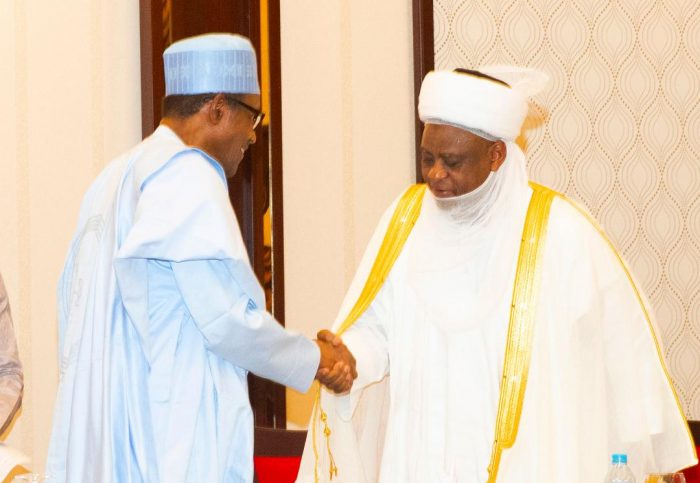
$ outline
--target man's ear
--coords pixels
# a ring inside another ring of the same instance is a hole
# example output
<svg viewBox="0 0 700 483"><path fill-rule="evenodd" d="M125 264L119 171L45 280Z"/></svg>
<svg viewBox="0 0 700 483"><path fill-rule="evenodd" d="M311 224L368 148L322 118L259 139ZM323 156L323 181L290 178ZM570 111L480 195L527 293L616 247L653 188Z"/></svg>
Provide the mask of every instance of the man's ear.
<svg viewBox="0 0 700 483"><path fill-rule="evenodd" d="M227 105L226 100L223 94L219 93L214 96L214 98L208 102L205 108L209 122L215 125L219 123L224 118L225 110Z"/></svg>
<svg viewBox="0 0 700 483"><path fill-rule="evenodd" d="M507 155L507 148L505 144L502 140L496 140L489 148L488 156L491 162L491 171L497 171L501 166L505 160Z"/></svg>

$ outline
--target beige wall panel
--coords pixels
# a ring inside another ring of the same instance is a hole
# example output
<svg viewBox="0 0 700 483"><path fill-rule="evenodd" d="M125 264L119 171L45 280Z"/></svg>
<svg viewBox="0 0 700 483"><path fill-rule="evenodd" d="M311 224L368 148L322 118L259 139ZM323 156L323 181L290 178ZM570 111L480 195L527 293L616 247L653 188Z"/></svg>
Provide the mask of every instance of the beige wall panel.
<svg viewBox="0 0 700 483"><path fill-rule="evenodd" d="M331 325L375 225L385 208L414 178L411 6L403 0L341 2L337 1L297 0L281 3L282 81L283 115L286 326L313 336L317 330ZM288 390L288 421L291 427L306 427L311 409L310 395L303 396Z"/></svg>
<svg viewBox="0 0 700 483"><path fill-rule="evenodd" d="M77 218L80 200L90 182L111 158L140 139L140 95L138 3L105 1L23 2L0 0L0 105L9 107L0 127L0 141L4 153L0 160L0 219L4 220L0 240L0 267L8 287L21 358L25 368L25 392L22 412L7 441L31 455L34 469L43 469L51 427L51 421L57 383L57 345L56 288L59 274Z"/></svg>

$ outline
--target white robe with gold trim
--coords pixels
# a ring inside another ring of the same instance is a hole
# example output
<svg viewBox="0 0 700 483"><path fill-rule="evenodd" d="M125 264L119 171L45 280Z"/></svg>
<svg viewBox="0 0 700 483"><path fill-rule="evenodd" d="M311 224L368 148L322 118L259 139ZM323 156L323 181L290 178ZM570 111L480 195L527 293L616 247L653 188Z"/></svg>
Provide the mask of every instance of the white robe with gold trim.
<svg viewBox="0 0 700 483"><path fill-rule="evenodd" d="M343 337L357 359L359 376L349 396L337 397L323 391L322 408L328 415L331 453L339 470L333 482L485 482L493 441L508 321L520 237L531 190L522 183L509 191L509 198L481 230L465 230L441 213L429 191L425 196L420 217L375 301ZM660 349L632 282L611 246L586 216L564 199L553 200L542 262L542 278L529 377L517 439L513 448L504 450L497 482L520 483L546 482L588 483L603 480L611 453L626 453L639 482L645 473L676 470L695 464L696 456L689 432L660 357ZM328 481L329 455L323 424L317 420L311 424L298 481L313 482L315 468L319 481ZM335 327L341 324L362 289L393 213L392 205L381 219L340 311Z"/></svg>

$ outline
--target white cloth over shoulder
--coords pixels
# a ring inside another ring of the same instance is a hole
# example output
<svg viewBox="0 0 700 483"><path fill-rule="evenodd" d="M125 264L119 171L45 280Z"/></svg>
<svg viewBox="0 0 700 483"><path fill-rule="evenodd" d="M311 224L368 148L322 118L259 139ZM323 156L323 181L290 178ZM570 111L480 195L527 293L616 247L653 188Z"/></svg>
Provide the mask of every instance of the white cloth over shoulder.
<svg viewBox="0 0 700 483"><path fill-rule="evenodd" d="M311 385L320 355L315 344L302 336L286 332L265 310L263 293L251 269L227 193L225 177L220 166L203 152L186 147L172 131L161 125L152 136L107 167L87 193L59 287L60 353L60 381L47 469L58 481L141 482L252 482L252 452L253 420L248 398L246 377L248 370L303 391Z"/></svg>

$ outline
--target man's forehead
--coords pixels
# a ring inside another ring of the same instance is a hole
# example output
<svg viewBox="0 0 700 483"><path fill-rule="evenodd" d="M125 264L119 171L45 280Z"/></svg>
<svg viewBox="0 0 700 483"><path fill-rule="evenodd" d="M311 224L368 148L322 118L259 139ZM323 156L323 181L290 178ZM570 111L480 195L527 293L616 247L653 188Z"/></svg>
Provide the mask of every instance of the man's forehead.
<svg viewBox="0 0 700 483"><path fill-rule="evenodd" d="M448 124L426 123L423 133L421 146L433 142L447 142L458 145L482 141L489 141L477 135L468 129Z"/></svg>

